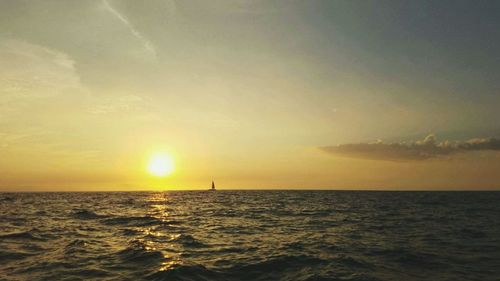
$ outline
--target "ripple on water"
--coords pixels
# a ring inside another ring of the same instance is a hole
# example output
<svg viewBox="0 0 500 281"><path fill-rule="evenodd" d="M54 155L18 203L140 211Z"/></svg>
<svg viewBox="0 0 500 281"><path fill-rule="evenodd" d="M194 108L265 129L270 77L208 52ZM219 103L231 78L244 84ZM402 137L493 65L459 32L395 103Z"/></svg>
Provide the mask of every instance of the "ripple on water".
<svg viewBox="0 0 500 281"><path fill-rule="evenodd" d="M15 261L27 258L28 257L30 257L37 254L34 253L32 253L17 251L12 251L0 250L0 262L8 262Z"/></svg>
<svg viewBox="0 0 500 281"><path fill-rule="evenodd" d="M33 229L30 231L18 232L1 235L0 234L0 239L13 240L27 240L40 241L44 241L47 239L33 232L37 230Z"/></svg>
<svg viewBox="0 0 500 281"><path fill-rule="evenodd" d="M103 224L111 226L119 225L120 226L131 226L140 227L157 225L162 223L162 220L154 217L148 216L118 216L110 218L109 218L102 221Z"/></svg>
<svg viewBox="0 0 500 281"><path fill-rule="evenodd" d="M226 280L219 274L215 271L210 270L201 265L176 265L168 269L159 271L149 275L145 278L148 280L155 281L179 280L180 281L193 281L198 280L202 281L215 280Z"/></svg>
<svg viewBox="0 0 500 281"><path fill-rule="evenodd" d="M130 242L130 246L116 253L116 256L120 258L123 261L128 263L143 264L158 264L165 260L164 256L163 256L162 252L152 249L142 242L135 240Z"/></svg>
<svg viewBox="0 0 500 281"><path fill-rule="evenodd" d="M195 238L191 235L187 234L178 234L180 235L176 235L171 241L179 244L185 247L194 248L202 248L207 247L209 246L205 244Z"/></svg>
<svg viewBox="0 0 500 281"><path fill-rule="evenodd" d="M100 218L107 217L103 215L99 215L92 211L84 209L77 209L79 210L74 210L72 214L73 217L78 219L85 220L99 219Z"/></svg>
<svg viewBox="0 0 500 281"><path fill-rule="evenodd" d="M66 254L72 254L80 252L85 252L86 248L87 245L88 247L88 242L84 241L86 240L79 239L75 239L70 242L65 246L64 250Z"/></svg>

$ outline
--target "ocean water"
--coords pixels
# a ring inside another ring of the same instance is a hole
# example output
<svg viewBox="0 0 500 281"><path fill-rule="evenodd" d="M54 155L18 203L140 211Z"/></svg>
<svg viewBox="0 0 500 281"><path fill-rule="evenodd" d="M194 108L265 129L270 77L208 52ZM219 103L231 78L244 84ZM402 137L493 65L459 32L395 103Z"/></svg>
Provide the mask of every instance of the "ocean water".
<svg viewBox="0 0 500 281"><path fill-rule="evenodd" d="M353 191L187 191L180 192L78 193L0 193L0 280L484 280L500 280L500 192L375 192Z"/></svg>

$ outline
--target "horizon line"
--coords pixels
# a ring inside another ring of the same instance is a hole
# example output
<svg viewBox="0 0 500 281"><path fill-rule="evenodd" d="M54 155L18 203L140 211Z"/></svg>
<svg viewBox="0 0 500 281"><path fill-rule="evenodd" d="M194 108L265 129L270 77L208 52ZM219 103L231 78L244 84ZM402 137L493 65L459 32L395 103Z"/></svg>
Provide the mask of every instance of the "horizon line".
<svg viewBox="0 0 500 281"><path fill-rule="evenodd" d="M323 188L246 188L227 188L219 189L218 187L217 191L328 191L351 192L500 192L500 188L486 189L345 189ZM210 189L205 188L201 189L157 189L159 190L151 189L139 189L123 190L119 189L87 190L21 190L13 191L5 190L0 190L0 193L104 193L147 192L186 192L207 191Z"/></svg>

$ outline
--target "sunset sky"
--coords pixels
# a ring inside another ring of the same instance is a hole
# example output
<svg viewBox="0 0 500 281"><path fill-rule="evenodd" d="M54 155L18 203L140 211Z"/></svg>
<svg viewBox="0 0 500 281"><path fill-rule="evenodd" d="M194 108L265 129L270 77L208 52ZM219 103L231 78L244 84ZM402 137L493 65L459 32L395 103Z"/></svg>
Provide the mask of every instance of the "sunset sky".
<svg viewBox="0 0 500 281"><path fill-rule="evenodd" d="M16 1L0 0L0 191L65 190L207 189L214 178L219 188L435 189L500 189L500 1L293 1ZM167 155L174 163L173 172L163 175L148 172L150 160L159 155Z"/></svg>

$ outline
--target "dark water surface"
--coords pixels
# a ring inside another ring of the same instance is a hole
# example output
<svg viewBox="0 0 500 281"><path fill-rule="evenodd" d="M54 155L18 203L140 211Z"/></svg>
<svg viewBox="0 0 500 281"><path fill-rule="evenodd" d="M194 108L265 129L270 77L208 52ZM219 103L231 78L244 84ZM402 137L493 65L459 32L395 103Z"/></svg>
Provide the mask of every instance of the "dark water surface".
<svg viewBox="0 0 500 281"><path fill-rule="evenodd" d="M336 191L222 191L212 192L191 191L187 192L73 193L0 193L0 280L500 280L500 192L358 192Z"/></svg>

